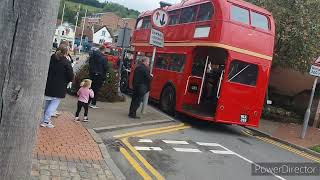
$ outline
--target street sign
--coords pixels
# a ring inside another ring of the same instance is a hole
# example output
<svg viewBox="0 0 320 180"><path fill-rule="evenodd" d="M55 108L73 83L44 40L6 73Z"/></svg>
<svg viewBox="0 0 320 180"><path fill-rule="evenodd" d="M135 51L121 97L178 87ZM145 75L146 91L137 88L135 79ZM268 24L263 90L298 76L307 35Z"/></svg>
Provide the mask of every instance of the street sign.
<svg viewBox="0 0 320 180"><path fill-rule="evenodd" d="M154 29L151 29L150 39L149 43L154 46L159 47L164 47L164 36L162 32Z"/></svg>
<svg viewBox="0 0 320 180"><path fill-rule="evenodd" d="M309 74L315 76L320 77L320 67L318 66L312 65L309 73L311 73Z"/></svg>
<svg viewBox="0 0 320 180"><path fill-rule="evenodd" d="M152 22L155 27L160 27L158 28L164 27L168 24L169 20L169 16L167 12L166 11L161 9L157 9L157 11L156 9L152 16Z"/></svg>
<svg viewBox="0 0 320 180"><path fill-rule="evenodd" d="M118 36L117 47L127 48L130 47L130 43L131 33L132 30L126 27L119 29L118 34L119 32Z"/></svg>

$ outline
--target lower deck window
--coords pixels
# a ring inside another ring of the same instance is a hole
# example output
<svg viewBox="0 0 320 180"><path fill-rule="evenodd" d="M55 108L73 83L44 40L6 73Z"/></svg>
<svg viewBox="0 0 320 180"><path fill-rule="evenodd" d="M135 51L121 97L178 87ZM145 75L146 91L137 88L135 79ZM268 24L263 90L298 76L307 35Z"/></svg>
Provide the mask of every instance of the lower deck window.
<svg viewBox="0 0 320 180"><path fill-rule="evenodd" d="M228 78L228 81L252 86L256 86L258 74L258 66L254 64L248 63L242 61L236 60L234 60L231 64L230 66Z"/></svg>

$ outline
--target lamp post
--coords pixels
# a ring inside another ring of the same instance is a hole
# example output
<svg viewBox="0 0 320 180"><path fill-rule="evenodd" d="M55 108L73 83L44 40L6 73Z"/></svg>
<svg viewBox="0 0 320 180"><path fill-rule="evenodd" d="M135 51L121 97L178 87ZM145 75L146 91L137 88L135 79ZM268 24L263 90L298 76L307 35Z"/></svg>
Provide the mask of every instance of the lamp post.
<svg viewBox="0 0 320 180"><path fill-rule="evenodd" d="M121 94L121 90L120 85L121 87L121 75L123 62L125 54L125 49L124 45L126 37L126 33L128 24L125 20L121 19L124 25L123 37L122 39L121 46L122 50L121 57L119 60L119 80L118 91L119 95Z"/></svg>

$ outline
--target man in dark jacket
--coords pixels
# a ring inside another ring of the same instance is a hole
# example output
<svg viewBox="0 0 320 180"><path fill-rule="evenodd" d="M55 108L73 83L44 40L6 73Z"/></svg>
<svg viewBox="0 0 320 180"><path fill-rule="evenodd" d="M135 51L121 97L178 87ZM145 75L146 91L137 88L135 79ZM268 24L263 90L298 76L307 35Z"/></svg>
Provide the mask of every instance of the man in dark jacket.
<svg viewBox="0 0 320 180"><path fill-rule="evenodd" d="M97 96L99 91L102 86L103 82L106 78L106 74L108 69L107 64L107 60L105 56L104 55L106 48L103 46L101 46L98 51L93 51L89 59L89 72L90 78L92 81L92 90L93 90L95 95L93 99L91 99L91 103L90 107L93 108L98 108L96 105Z"/></svg>
<svg viewBox="0 0 320 180"><path fill-rule="evenodd" d="M48 73L46 86L45 93L45 99L44 118L41 124L42 127L52 128L55 126L51 122L51 117L56 111L61 99L65 98L67 91L67 84L73 81L74 75L71 65L70 61L66 58L68 53L68 47L64 45L60 45L56 53L51 56L49 69Z"/></svg>
<svg viewBox="0 0 320 180"><path fill-rule="evenodd" d="M143 57L141 60L141 64L137 66L134 72L133 87L133 92L132 99L128 116L131 118L140 118L136 116L136 112L140 105L142 101L145 94L149 91L150 91L150 85L152 78L151 74L150 76L150 71L149 67L150 59L147 57Z"/></svg>

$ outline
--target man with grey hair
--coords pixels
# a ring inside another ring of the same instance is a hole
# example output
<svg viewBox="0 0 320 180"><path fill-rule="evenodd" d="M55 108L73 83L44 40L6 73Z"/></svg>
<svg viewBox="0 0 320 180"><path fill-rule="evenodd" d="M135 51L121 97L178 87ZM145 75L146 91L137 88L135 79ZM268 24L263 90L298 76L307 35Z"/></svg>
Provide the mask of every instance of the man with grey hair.
<svg viewBox="0 0 320 180"><path fill-rule="evenodd" d="M140 117L136 116L136 112L140 105L142 101L145 94L149 91L150 91L150 85L152 78L150 74L150 70L149 66L150 62L150 58L148 57L142 57L142 58L139 65L135 68L133 80L133 92L129 113L128 117L129 116L130 118L139 119L139 118Z"/></svg>

